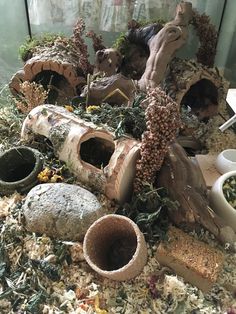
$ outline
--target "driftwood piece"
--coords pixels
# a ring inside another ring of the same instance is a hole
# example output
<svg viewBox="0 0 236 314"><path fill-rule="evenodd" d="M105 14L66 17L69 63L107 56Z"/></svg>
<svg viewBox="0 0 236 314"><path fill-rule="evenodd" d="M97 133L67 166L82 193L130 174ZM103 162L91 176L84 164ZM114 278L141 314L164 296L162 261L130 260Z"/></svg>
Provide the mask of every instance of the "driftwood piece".
<svg viewBox="0 0 236 314"><path fill-rule="evenodd" d="M121 73L114 75L109 77L105 77L94 81L88 86L85 87L82 96L87 95L87 105L94 105L100 104L103 102L107 102L111 104L121 105L129 103L133 100L136 89L136 87L133 80L129 79L125 77Z"/></svg>
<svg viewBox="0 0 236 314"><path fill-rule="evenodd" d="M176 15L174 20L168 23L154 36L150 39L149 43L150 55L147 61L145 72L139 81L138 84L141 90L145 91L149 87L153 88L157 87L162 80L166 71L167 66L173 57L176 51L182 47L185 43L187 39L188 31L187 27L192 17L192 7L191 3L187 2L181 2L176 9Z"/></svg>
<svg viewBox="0 0 236 314"><path fill-rule="evenodd" d="M180 205L178 210L169 209L170 217L175 224L180 225L185 225L192 228L195 225L201 225L212 233L223 243L229 243L232 249L235 251L236 235L232 229L209 207L207 196L207 188L201 171L198 165L188 158L183 148L179 144L175 143L170 146L163 165L159 174L158 175L158 184L168 189L169 194L172 199L177 201Z"/></svg>
<svg viewBox="0 0 236 314"><path fill-rule="evenodd" d="M113 48L109 48L105 49L99 50L96 53L94 74L98 73L103 75L107 77L113 75L117 73L121 65L122 59L122 57L119 51Z"/></svg>

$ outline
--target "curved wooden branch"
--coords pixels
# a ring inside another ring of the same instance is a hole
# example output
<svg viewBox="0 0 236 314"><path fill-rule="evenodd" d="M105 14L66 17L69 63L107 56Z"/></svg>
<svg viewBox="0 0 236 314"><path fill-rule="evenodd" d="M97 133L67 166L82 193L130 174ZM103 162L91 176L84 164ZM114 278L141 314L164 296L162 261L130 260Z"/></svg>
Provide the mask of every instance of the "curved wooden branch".
<svg viewBox="0 0 236 314"><path fill-rule="evenodd" d="M148 87L155 88L162 80L166 71L167 66L173 57L176 51L184 45L187 39L188 33L188 25L192 17L192 7L191 3L187 2L181 2L177 7L176 11L176 15L174 20L168 23L154 36L150 39L149 43L150 55L147 61L145 72L139 81L138 84L141 90L146 91Z"/></svg>

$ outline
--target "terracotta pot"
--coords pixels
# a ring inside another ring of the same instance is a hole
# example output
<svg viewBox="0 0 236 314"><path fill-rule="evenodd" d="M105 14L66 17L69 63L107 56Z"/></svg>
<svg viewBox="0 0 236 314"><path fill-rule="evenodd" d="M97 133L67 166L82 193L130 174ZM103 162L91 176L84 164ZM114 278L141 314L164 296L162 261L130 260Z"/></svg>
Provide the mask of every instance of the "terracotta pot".
<svg viewBox="0 0 236 314"><path fill-rule="evenodd" d="M124 216L113 214L107 215L99 219L90 226L85 236L83 245L84 255L85 259L91 267L93 269L102 276L115 280L120 281L128 280L133 278L141 272L147 261L147 249L145 240L143 235L136 224L131 220Z"/></svg>
<svg viewBox="0 0 236 314"><path fill-rule="evenodd" d="M20 193L24 193L28 192L31 188L37 184L37 177L38 173L42 170L43 164L43 158L39 151L25 146L21 146L19 147L13 148L6 151L0 156L0 195L10 195L16 191Z"/></svg>
<svg viewBox="0 0 236 314"><path fill-rule="evenodd" d="M76 175L82 183L105 194L109 199L115 199L121 203L127 201L132 193L133 182L136 169L136 162L139 156L140 143L132 138L125 137L116 139L113 133L92 123L84 121L74 114L59 106L47 105L43 105L35 108L29 113L23 124L21 136L23 140L30 141L37 134L47 137L51 142L55 152L59 159L66 162L72 172Z"/></svg>

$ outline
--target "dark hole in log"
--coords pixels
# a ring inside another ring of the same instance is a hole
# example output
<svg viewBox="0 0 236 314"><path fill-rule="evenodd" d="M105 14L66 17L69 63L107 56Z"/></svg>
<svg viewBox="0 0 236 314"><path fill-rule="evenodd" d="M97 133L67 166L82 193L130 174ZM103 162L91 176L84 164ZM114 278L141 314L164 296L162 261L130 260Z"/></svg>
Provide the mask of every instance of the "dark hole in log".
<svg viewBox="0 0 236 314"><path fill-rule="evenodd" d="M0 180L4 181L5 182L15 182L23 179L27 177L33 170L35 166L36 160L34 155L33 152L26 150L21 149L21 150L17 151L19 150L12 151L5 155L0 161Z"/></svg>
<svg viewBox="0 0 236 314"><path fill-rule="evenodd" d="M92 165L99 169L103 168L108 165L108 164L113 153L115 148L114 143L111 142L107 140L101 138L95 137L83 142L81 145L80 150L80 156L83 161Z"/></svg>
<svg viewBox="0 0 236 314"><path fill-rule="evenodd" d="M73 87L72 87L64 76L57 73L57 72L49 70L44 70L39 73L34 77L33 81L37 82L35 83L40 83L44 88L45 89L49 91L48 98L48 103L55 104L55 103L64 104L70 100L73 96L75 96Z"/></svg>
<svg viewBox="0 0 236 314"><path fill-rule="evenodd" d="M203 79L197 82L198 83L193 84L184 96L181 102L181 105L190 107L192 112L202 121L207 122L209 118L217 114L218 108L218 93L217 88L211 81L206 79Z"/></svg>
<svg viewBox="0 0 236 314"><path fill-rule="evenodd" d="M107 268L106 270L110 271L118 269L128 264L129 262L132 258L136 250L137 246L137 241L135 236L133 237L127 237L119 238L113 241L107 251Z"/></svg>

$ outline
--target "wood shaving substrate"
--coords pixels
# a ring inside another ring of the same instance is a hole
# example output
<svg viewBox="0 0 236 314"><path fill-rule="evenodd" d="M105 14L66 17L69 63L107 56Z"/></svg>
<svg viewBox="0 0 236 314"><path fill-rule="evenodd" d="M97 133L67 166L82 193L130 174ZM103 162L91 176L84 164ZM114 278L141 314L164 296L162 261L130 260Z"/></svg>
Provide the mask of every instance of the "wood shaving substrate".
<svg viewBox="0 0 236 314"><path fill-rule="evenodd" d="M168 269L160 266L155 257L156 246L148 246L148 262L139 276L132 280L125 282L115 282L101 277L93 271L81 257L81 251L79 259L74 258L74 262L68 264L65 260L60 265L60 281L53 281L49 279L42 273L38 276L38 284L33 292L37 292L37 286L44 290L47 295L46 301L41 303L38 313L49 314L61 314L65 313L76 314L107 314L123 314L174 313L178 314L191 313L203 313L207 314L216 313L227 313L227 309L236 304L235 298L236 286L236 256L224 250L225 258L225 264L217 283L213 287L210 293L205 295L198 289L184 282L182 278L177 276ZM14 281L7 280L7 285L16 287L32 279L35 274L35 270L29 267L22 274L22 270L17 273L23 253L27 259L47 260L54 263L57 257L53 256L55 241L45 236L39 236L27 232L22 225L22 218L19 207L11 206L11 210L4 212L6 216L5 220L0 221L1 231L1 240L7 242L7 232L12 229L17 235L15 242L7 244L5 248L10 259L10 271L15 273ZM20 305L15 312L8 298L1 298L1 294L8 288L1 280L0 289L0 313L27 313L27 303L31 296L16 291L14 296L15 300L20 299ZM219 247L213 236L206 231L201 230L198 234L194 232L191 233L194 237L208 243L214 247ZM74 243L67 243L71 247ZM7 204L11 203L8 198Z"/></svg>

